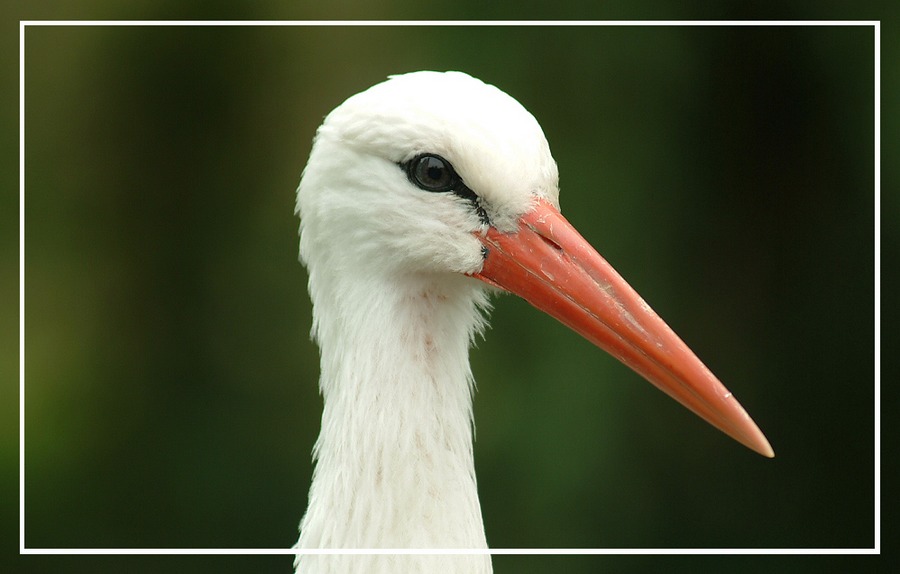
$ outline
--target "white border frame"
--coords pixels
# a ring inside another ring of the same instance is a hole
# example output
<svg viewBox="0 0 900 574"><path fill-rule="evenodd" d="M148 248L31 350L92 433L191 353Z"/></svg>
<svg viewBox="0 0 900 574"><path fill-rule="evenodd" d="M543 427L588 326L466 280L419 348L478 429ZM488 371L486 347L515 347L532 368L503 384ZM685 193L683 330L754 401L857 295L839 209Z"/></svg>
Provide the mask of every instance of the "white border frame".
<svg viewBox="0 0 900 574"><path fill-rule="evenodd" d="M488 554L495 555L823 555L869 555L881 553L881 440L880 394L881 370L880 280L881 258L881 129L880 93L881 89L881 21L572 21L261 21L61 21L57 20L39 21L26 20L19 23L19 195L19 318L19 519L19 555L295 555L299 554L320 555L344 554L375 555L395 554L430 555ZM612 549L568 548L520 549L516 548L466 549L379 549L299 550L292 548L239 548L231 549L203 548L28 548L25 543L25 170L25 33L27 27L88 26L109 27L177 27L340 26L576 26L781 26L872 26L874 33L875 143L874 173L875 185L875 399L874 410L875 432L874 442L875 452L875 535L873 548L792 549Z"/></svg>

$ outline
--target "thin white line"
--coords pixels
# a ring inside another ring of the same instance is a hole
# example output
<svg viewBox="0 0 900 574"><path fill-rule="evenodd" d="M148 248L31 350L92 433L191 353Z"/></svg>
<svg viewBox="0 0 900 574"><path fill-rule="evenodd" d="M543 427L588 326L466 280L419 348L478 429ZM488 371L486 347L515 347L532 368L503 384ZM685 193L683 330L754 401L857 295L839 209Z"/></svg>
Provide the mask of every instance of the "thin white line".
<svg viewBox="0 0 900 574"><path fill-rule="evenodd" d="M289 548L45 548L28 548L20 553L24 555L90 555L94 556L101 555L297 555L296 551Z"/></svg>
<svg viewBox="0 0 900 574"><path fill-rule="evenodd" d="M276 20L242 20L238 21L218 20L201 21L183 20L136 20L132 21L114 20L27 20L20 23L27 26L98 26L102 27L117 26L176 27L245 26L263 27L306 26L352 27L369 26L419 26L447 26L451 27L470 26L504 26L577 27L604 26L629 26L648 27L671 26L738 26L742 27L763 26L793 27L824 26L872 26L880 22L876 20L841 20L837 21L819 20L775 20L771 21L757 20L748 21L736 20L670 20L648 21L625 20L583 21L562 20L546 21L508 20L504 21L476 20L339 20L284 21Z"/></svg>
<svg viewBox="0 0 900 574"><path fill-rule="evenodd" d="M874 549L861 548L834 548L830 549L812 548L777 549L732 548L676 549L661 548L643 549L634 549L630 548L618 549L551 548L521 549L491 549L489 553L493 555L517 555L548 554L567 555L571 554L590 555L735 555L870 555L876 553Z"/></svg>
<svg viewBox="0 0 900 574"><path fill-rule="evenodd" d="M19 537L20 551L25 548L25 389L25 233L25 155L24 151L25 139L25 24L20 22L19 31L19 153L19 272L19 411L19 511L20 533Z"/></svg>
<svg viewBox="0 0 900 574"><path fill-rule="evenodd" d="M764 549L730 548L690 549L636 549L632 548L610 549L575 548L506 548L484 549L344 549L340 550L310 549L299 550L290 548L132 548L54 549L26 549L22 554L33 555L295 555L299 554L308 555L870 555L878 553L873 549L848 548L826 549Z"/></svg>
<svg viewBox="0 0 900 574"><path fill-rule="evenodd" d="M875 513L875 547L880 553L881 529L881 483L880 479L881 425L880 411L881 407L881 334L880 315L881 291L880 287L881 267L881 226L880 222L881 210L881 125L880 92L881 87L880 76L881 71L880 50L880 22L876 22L874 30L875 66L874 74L875 110L874 126L875 136L874 172L875 186L875 288L875 404L874 414L875 442Z"/></svg>

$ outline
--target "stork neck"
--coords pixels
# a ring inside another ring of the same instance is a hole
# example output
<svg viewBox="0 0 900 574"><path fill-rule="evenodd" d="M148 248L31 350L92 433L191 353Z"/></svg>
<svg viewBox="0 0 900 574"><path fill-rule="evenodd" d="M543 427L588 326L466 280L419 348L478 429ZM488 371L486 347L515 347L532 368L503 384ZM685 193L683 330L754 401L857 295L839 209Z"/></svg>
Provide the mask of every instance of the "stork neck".
<svg viewBox="0 0 900 574"><path fill-rule="evenodd" d="M474 281L464 277L434 278L418 276L373 287L371 280L319 289L315 276L309 285L314 304L314 333L321 349L321 390L324 400L321 432L315 448L316 466L298 548L486 548L486 544L474 473L471 402L472 382L467 353L473 333L480 327L484 293ZM484 557L476 557L483 567Z"/></svg>

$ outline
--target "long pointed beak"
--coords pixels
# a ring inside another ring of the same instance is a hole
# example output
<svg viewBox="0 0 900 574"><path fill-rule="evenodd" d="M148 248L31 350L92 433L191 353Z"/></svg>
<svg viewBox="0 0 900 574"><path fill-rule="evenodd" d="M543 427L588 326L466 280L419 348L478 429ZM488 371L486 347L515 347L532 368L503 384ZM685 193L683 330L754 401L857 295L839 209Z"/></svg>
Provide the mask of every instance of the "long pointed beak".
<svg viewBox="0 0 900 574"><path fill-rule="evenodd" d="M711 424L744 445L766 457L774 457L774 452L766 438L735 398L672 330L551 204L539 199L534 209L521 218L517 233L504 234L491 227L486 234L478 236L487 250L483 268L474 277L521 296L535 307L554 317L602 349L610 353L680 403Z"/></svg>

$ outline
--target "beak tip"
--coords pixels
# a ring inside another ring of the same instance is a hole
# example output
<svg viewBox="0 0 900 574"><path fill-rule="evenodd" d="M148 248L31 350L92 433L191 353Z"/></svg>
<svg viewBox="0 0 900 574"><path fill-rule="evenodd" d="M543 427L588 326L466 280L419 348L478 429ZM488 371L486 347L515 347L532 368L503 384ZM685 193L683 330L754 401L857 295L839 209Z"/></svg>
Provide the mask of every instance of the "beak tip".
<svg viewBox="0 0 900 574"><path fill-rule="evenodd" d="M771 459L775 457L774 451L765 435L751 422L754 427L754 431L744 440L740 440L743 444L755 452L767 458Z"/></svg>

